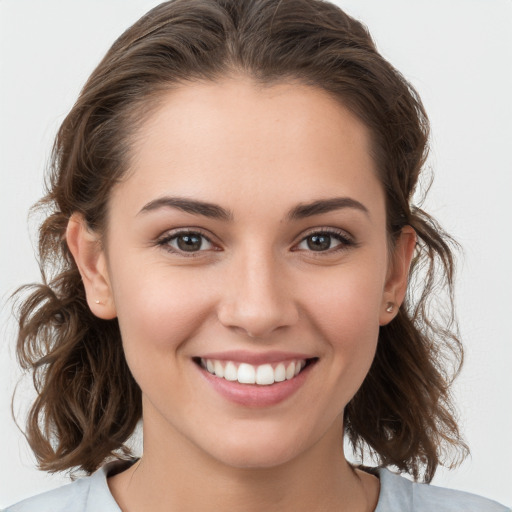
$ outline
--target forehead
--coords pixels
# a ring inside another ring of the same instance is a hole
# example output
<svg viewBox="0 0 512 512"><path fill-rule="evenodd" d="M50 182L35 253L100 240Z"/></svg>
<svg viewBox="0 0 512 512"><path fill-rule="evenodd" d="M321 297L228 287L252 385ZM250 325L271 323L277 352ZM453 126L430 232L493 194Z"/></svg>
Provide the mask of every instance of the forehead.
<svg viewBox="0 0 512 512"><path fill-rule="evenodd" d="M247 78L230 78L218 82L196 83L180 87L165 94L154 112L137 131L133 144L128 178L118 189L124 189L123 201L130 190L134 192L134 201L141 203L165 194L197 197L207 200L234 202L237 196L266 204L275 199L281 202L303 202L333 195L333 187L344 195L381 193L370 148L370 132L361 121L337 100L321 89L297 83L279 83L261 88Z"/></svg>

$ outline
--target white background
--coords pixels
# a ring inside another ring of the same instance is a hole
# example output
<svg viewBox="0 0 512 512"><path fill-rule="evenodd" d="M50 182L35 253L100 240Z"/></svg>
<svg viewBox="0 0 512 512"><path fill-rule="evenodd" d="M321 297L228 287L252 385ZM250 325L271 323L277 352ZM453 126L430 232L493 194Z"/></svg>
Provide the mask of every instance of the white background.
<svg viewBox="0 0 512 512"><path fill-rule="evenodd" d="M458 308L466 355L466 365L454 388L463 430L473 454L456 472L439 471L433 483L474 492L510 505L512 501L512 479L510 475L512 419L512 342L509 325L512 314L512 216L510 208L512 187L512 0L339 0L339 5L368 25L381 52L418 88L432 122L433 133L431 162L437 175L426 207L464 247L466 253L459 259ZM157 1L129 0L0 0L0 305L0 507L67 481L63 477L36 472L29 448L10 417L10 397L20 374L12 357L15 332L6 299L17 286L40 278L34 256L35 226L27 223L28 208L42 195L42 174L56 130L75 100L83 83L117 36ZM18 409L30 400L30 389L21 387Z"/></svg>

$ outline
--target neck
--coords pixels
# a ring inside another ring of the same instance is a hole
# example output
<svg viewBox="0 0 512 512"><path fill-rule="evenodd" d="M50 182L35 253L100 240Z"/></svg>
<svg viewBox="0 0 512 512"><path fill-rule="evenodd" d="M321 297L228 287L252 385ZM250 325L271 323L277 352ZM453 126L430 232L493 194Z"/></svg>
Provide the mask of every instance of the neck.
<svg viewBox="0 0 512 512"><path fill-rule="evenodd" d="M346 512L374 510L378 489L369 487L368 479L352 468L344 457L342 439L342 424L341 419L312 447L293 459L277 466L260 468L232 467L210 457L180 435L167 437L165 446L152 440L163 439L153 431L157 426L149 424L144 425L144 454L140 461L126 471L109 479L109 484L115 499L125 512L177 510L183 511L212 510L219 512L235 510L277 512L327 511Z"/></svg>

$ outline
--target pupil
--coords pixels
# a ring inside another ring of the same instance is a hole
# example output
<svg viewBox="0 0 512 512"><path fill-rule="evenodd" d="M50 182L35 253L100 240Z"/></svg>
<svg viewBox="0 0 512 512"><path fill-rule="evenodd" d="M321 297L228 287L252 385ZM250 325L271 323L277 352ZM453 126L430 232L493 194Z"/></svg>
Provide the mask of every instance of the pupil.
<svg viewBox="0 0 512 512"><path fill-rule="evenodd" d="M198 250L201 248L201 237L197 235L180 235L177 240L178 246L181 250L190 252Z"/></svg>
<svg viewBox="0 0 512 512"><path fill-rule="evenodd" d="M329 249L331 240L330 239L330 235L313 235L308 238L308 248L314 251L319 251Z"/></svg>

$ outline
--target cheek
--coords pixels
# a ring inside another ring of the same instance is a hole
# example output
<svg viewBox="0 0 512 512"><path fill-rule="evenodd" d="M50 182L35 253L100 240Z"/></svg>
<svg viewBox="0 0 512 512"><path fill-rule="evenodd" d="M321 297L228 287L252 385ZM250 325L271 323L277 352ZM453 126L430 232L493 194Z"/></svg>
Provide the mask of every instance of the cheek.
<svg viewBox="0 0 512 512"><path fill-rule="evenodd" d="M378 268L362 264L350 268L340 269L339 275L325 281L322 287L309 285L308 316L313 323L312 327L324 341L327 356L332 363L329 377L332 383L337 385L337 403L347 404L362 383L372 363L376 349L379 331L379 323L385 277L385 267Z"/></svg>
<svg viewBox="0 0 512 512"><path fill-rule="evenodd" d="M201 279L192 279L187 269L174 269L157 265L153 267L146 265L143 272L134 274L119 268L115 276L114 298L121 332L127 358L132 359L139 355L143 357L158 356L178 351L184 342L193 337L207 315L211 304Z"/></svg>
<svg viewBox="0 0 512 512"><path fill-rule="evenodd" d="M361 261L356 265L349 266L331 274L327 274L323 280L305 282L304 296L310 297L307 306L312 318L316 319L316 328L325 334L326 338L333 340L340 336L344 338L362 341L370 335L378 331L385 279L385 269L365 264Z"/></svg>

